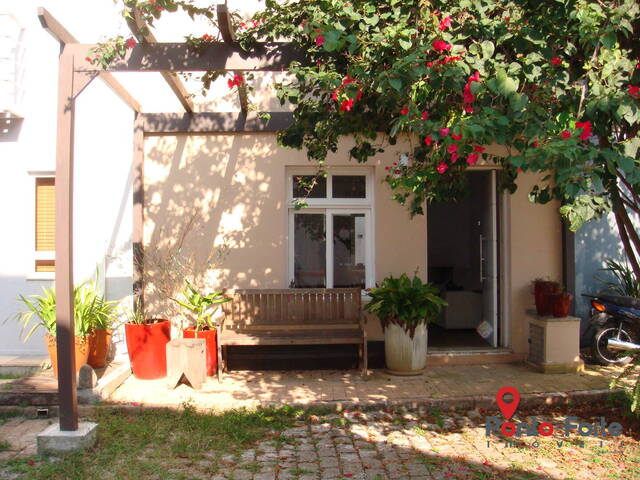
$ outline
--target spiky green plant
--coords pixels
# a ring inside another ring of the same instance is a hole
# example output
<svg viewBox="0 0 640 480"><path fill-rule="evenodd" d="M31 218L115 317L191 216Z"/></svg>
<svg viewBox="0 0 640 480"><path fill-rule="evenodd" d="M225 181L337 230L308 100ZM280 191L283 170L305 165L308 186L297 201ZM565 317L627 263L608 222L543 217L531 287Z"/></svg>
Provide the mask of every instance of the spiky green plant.
<svg viewBox="0 0 640 480"><path fill-rule="evenodd" d="M212 320L212 315L220 304L230 301L230 299L225 297L222 290L214 291L208 294L201 293L186 279L184 289L181 294L182 299L178 298L174 299L176 303L191 312L194 316L195 330L202 330L206 327L212 329L217 326Z"/></svg>
<svg viewBox="0 0 640 480"><path fill-rule="evenodd" d="M86 283L74 288L74 314L75 336L86 337L94 329L109 328L115 319L115 302L107 301L97 291L94 283ZM27 331L22 340L26 342L38 328L43 328L52 336L56 336L56 294L54 288L42 287L43 293L26 297L20 294L18 299L26 307L24 311L17 313L15 317L22 327L23 331Z"/></svg>
<svg viewBox="0 0 640 480"><path fill-rule="evenodd" d="M612 259L607 259L605 263L606 267L600 270L610 273L614 279L595 276L605 288L608 291L619 295L640 298L640 282L632 270L627 263L618 262Z"/></svg>

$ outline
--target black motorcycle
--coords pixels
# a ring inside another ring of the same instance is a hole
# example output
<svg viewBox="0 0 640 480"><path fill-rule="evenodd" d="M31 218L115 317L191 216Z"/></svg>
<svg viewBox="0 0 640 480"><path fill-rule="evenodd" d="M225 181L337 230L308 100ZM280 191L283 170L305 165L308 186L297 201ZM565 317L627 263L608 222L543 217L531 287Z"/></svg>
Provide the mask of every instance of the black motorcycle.
<svg viewBox="0 0 640 480"><path fill-rule="evenodd" d="M638 332L640 325L640 299L631 297L601 294L596 296L582 294L591 299L591 320L589 328L594 331L592 343L592 353L595 360L602 365L626 365L633 359L629 352L640 351L640 345L638 341Z"/></svg>

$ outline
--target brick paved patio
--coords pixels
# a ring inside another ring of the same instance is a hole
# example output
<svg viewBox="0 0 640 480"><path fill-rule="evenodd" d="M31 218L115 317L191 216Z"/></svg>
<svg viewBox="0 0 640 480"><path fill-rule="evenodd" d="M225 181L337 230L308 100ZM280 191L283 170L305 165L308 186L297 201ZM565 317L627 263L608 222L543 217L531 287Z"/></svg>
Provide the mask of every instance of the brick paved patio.
<svg viewBox="0 0 640 480"><path fill-rule="evenodd" d="M388 375L381 371L373 371L365 381L356 371L259 372L252 371L232 372L225 377L220 385L214 378L209 379L199 392L184 384L173 390L168 389L164 380L140 380L130 377L112 394L110 400L117 403L132 403L153 406L177 406L188 401L203 409L222 409L235 407L274 404L292 404L303 405L340 403L366 405L393 403L423 402L427 400L468 399L483 397L493 398L500 387L507 385L515 386L522 394L556 392L569 392L607 389L610 380L617 370L612 368L589 368L584 372L576 374L541 374L522 364L505 364L499 365L450 366L430 367L423 375L414 377L396 377Z"/></svg>

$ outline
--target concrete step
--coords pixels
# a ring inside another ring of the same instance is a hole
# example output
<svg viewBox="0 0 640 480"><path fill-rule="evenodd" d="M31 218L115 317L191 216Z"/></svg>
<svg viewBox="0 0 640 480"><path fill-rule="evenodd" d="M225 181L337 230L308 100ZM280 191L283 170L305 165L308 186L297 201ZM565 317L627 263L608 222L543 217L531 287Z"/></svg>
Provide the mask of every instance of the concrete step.
<svg viewBox="0 0 640 480"><path fill-rule="evenodd" d="M427 366L464 365L501 364L524 362L525 354L515 353L509 349L468 349L464 350L458 349L451 350L435 348L428 349L427 360Z"/></svg>
<svg viewBox="0 0 640 480"><path fill-rule="evenodd" d="M49 359L48 355L0 355L0 376L18 376L31 374L41 369L43 365L49 365Z"/></svg>

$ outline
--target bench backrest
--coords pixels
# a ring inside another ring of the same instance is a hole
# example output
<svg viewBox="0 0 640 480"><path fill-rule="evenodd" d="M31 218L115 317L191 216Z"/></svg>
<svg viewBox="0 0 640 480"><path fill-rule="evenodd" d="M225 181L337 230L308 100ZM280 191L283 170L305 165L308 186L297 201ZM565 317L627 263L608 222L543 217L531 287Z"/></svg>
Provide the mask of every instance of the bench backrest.
<svg viewBox="0 0 640 480"><path fill-rule="evenodd" d="M343 325L358 325L360 321L361 292L359 288L343 288L339 289L244 289L234 291L231 295L233 301L223 304L225 312L225 329L241 330L249 328L253 329L268 328L289 328L296 326L307 328Z"/></svg>

